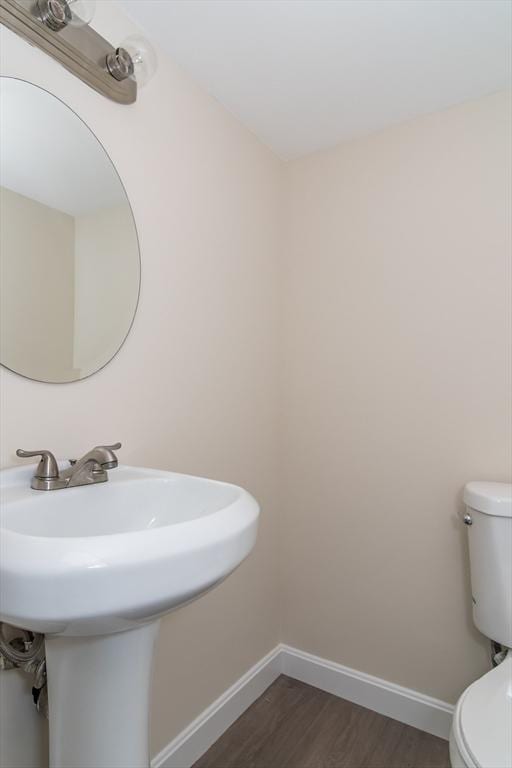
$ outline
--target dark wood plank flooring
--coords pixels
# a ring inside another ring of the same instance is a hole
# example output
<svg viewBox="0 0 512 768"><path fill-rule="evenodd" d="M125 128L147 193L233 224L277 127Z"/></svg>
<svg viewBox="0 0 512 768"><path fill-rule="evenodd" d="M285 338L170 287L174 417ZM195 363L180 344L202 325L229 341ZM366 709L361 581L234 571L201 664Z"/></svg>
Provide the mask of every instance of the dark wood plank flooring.
<svg viewBox="0 0 512 768"><path fill-rule="evenodd" d="M448 746L446 741L285 676L280 676L195 764L193 768L450 768Z"/></svg>

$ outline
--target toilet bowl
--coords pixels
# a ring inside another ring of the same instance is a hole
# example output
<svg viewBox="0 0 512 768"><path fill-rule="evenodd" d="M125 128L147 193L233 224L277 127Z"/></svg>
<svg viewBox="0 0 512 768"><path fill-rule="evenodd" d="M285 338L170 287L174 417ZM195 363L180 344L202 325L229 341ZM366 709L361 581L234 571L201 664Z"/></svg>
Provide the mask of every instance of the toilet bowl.
<svg viewBox="0 0 512 768"><path fill-rule="evenodd" d="M472 684L462 693L456 706L450 737L450 759L452 768L512 768L512 565L512 484L475 482L467 485L464 492L466 511L463 519L468 532L473 612L474 623L483 634L509 650L503 661Z"/></svg>
<svg viewBox="0 0 512 768"><path fill-rule="evenodd" d="M450 737L450 759L452 768L510 768L512 764L512 651L505 660L498 666L476 681L466 689L458 701L454 715Z"/></svg>

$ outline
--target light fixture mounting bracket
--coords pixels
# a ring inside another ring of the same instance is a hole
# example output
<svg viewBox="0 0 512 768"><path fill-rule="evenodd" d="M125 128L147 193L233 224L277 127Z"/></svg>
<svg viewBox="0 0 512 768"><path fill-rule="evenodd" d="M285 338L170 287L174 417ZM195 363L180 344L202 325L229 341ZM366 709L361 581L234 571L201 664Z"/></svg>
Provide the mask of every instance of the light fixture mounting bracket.
<svg viewBox="0 0 512 768"><path fill-rule="evenodd" d="M88 25L81 27L66 26L58 31L54 31L44 24L38 14L37 3L32 0L0 0L0 22L31 44L39 48L56 60L73 74L101 94L120 104L130 104L136 101L137 93L137 83L131 78L120 80L115 79L108 70L106 62L108 56L115 52L115 48Z"/></svg>

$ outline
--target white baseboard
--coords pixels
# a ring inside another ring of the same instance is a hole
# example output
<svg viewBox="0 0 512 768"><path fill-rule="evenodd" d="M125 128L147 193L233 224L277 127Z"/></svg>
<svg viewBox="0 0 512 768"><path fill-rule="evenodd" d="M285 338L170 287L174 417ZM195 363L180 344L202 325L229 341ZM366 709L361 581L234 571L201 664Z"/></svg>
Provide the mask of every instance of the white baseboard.
<svg viewBox="0 0 512 768"><path fill-rule="evenodd" d="M404 723L445 739L449 738L454 706L418 692L285 645L280 644L256 664L189 725L152 760L151 768L189 768L272 683L281 673Z"/></svg>
<svg viewBox="0 0 512 768"><path fill-rule="evenodd" d="M239 679L193 721L151 761L151 768L190 768L229 727L274 681L281 673L281 647L277 646Z"/></svg>
<svg viewBox="0 0 512 768"><path fill-rule="evenodd" d="M281 669L284 674L389 717L444 739L448 739L454 710L454 706L416 691L321 658L288 646L281 645Z"/></svg>

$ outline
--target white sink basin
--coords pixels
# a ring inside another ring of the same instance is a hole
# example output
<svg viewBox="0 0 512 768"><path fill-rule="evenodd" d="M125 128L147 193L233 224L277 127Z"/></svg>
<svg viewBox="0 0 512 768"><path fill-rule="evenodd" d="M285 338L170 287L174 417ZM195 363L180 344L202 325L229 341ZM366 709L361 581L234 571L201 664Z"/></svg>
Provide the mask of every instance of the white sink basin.
<svg viewBox="0 0 512 768"><path fill-rule="evenodd" d="M255 542L259 510L256 501L242 488L225 483L161 471L121 466L111 472L107 483L54 491L36 491L29 488L34 466L2 471L0 517L1 539L0 564L0 620L38 632L72 635L104 634L124 630L162 614L196 597L226 577L250 552Z"/></svg>
<svg viewBox="0 0 512 768"><path fill-rule="evenodd" d="M125 467L110 470L109 482L51 491L39 491L29 488L35 466L6 470L0 473L0 620L32 631L44 633L48 682L51 768L149 768L149 705L152 657L161 615L201 595L230 574L250 552L256 540L259 506L245 490L230 484L156 470Z"/></svg>

